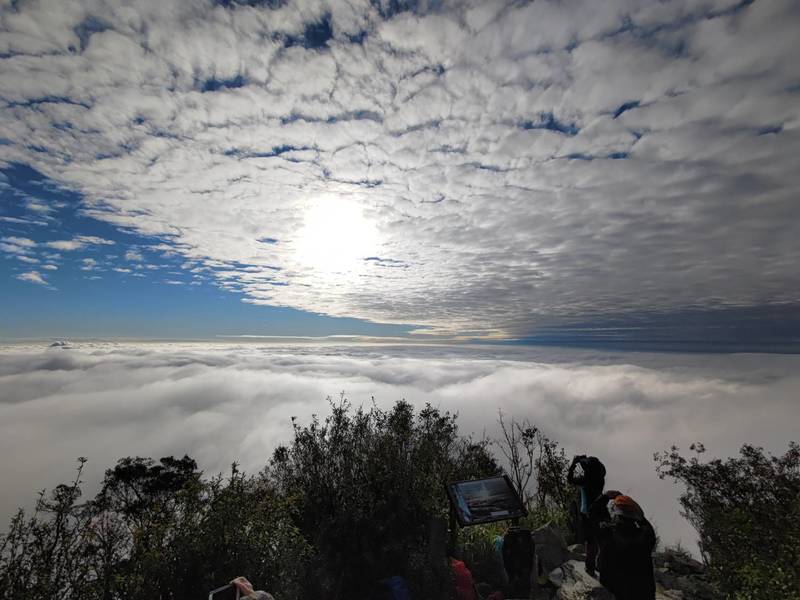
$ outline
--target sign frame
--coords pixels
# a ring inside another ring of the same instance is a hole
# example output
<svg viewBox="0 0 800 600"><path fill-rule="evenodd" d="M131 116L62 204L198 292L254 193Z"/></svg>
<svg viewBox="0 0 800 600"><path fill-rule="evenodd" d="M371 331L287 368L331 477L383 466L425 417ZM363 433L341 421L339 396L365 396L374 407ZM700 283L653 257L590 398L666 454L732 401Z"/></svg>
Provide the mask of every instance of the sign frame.
<svg viewBox="0 0 800 600"><path fill-rule="evenodd" d="M508 475L503 475L471 480L463 480L449 483L445 486L451 509L451 514L454 515L460 527L464 527L489 523L498 521L518 519L527 516L528 512L516 491ZM496 489L498 493L493 494L501 504L498 510L491 510L491 505L487 508L479 506L473 494L471 506L467 488L482 485L483 489L489 490L488 482L492 483L491 487ZM500 481L504 482L504 487L498 485ZM480 513L489 513L487 514L476 514L476 507Z"/></svg>

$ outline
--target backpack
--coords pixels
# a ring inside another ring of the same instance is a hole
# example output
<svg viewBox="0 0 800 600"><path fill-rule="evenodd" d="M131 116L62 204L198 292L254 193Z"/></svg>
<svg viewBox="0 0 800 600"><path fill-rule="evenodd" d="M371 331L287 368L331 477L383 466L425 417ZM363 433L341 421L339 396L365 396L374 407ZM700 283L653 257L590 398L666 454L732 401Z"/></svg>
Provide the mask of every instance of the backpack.
<svg viewBox="0 0 800 600"><path fill-rule="evenodd" d="M510 591L515 597L530 595L530 581L534 555L534 546L530 530L519 528L512 528L503 536L502 551L503 564L509 580Z"/></svg>
<svg viewBox="0 0 800 600"><path fill-rule="evenodd" d="M622 517L616 517L608 524L611 529L607 544L608 551L612 549L619 557L645 560L649 559L655 545L655 533L650 523L645 518L637 519Z"/></svg>

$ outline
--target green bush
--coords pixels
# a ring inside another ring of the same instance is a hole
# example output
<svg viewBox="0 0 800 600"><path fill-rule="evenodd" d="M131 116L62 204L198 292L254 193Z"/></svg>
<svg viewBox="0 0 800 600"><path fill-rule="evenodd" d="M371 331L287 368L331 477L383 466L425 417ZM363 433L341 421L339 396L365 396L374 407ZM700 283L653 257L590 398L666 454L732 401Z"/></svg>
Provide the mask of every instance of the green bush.
<svg viewBox="0 0 800 600"><path fill-rule="evenodd" d="M202 597L210 590L242 573L281 589L283 598L300 598L300 582L309 550L289 518L285 503L263 479L245 476L234 467L229 478L203 479L192 459L166 457L157 463L147 458L125 458L106 473L103 488L93 501L79 506L80 480L56 487L50 498L40 497L35 514L27 519L22 511L11 521L8 533L0 541L0 598L57 598L61 600L192 599Z"/></svg>
<svg viewBox="0 0 800 600"><path fill-rule="evenodd" d="M407 578L418 597L430 597L443 582L437 582L428 558L428 529L431 519L448 517L448 505L443 486L450 481L498 474L499 468L487 449L488 441L477 442L459 435L455 416L427 405L416 414L408 402L399 402L389 411L376 408L353 410L346 401L332 407L332 414L321 423L316 417L307 427L295 423L293 444L276 449L268 472L285 496L293 498L294 516L299 529L316 552L306 590L307 597L346 598L364 598L379 578L400 574Z"/></svg>
<svg viewBox="0 0 800 600"><path fill-rule="evenodd" d="M203 597L208 591L242 574L283 600L307 598L369 598L378 580L393 575L405 575L415 598L447 597L451 580L445 559L446 525L449 514L445 483L500 474L488 441L459 435L456 415L427 406L416 412L408 402L398 402L390 410L353 408L343 398L323 421L315 417L305 426L293 420L293 440L276 449L261 474L247 476L234 464L228 476L205 477L191 458L123 458L107 472L96 498L81 503L81 473L85 460L81 458L76 479L40 496L32 516L19 511L0 540L0 599L119 600L185 600ZM526 426L524 441L530 445L532 476L538 487L531 499L531 513L521 524L532 529L548 521L564 522L559 489L565 459L555 444ZM494 549L494 538L505 531L505 523L461 529L458 533L459 549L478 579L500 588L502 576Z"/></svg>
<svg viewBox="0 0 800 600"><path fill-rule="evenodd" d="M741 448L739 457L725 460L715 459L703 464L698 457L706 450L699 444L691 446L697 455L688 459L682 456L676 446L667 452L655 454L660 478L670 477L686 486L686 492L679 498L686 517L698 532L700 548L714 583L725 597L739 600L800 599L800 446L792 441L785 455L777 457L766 454L762 448L745 445Z"/></svg>

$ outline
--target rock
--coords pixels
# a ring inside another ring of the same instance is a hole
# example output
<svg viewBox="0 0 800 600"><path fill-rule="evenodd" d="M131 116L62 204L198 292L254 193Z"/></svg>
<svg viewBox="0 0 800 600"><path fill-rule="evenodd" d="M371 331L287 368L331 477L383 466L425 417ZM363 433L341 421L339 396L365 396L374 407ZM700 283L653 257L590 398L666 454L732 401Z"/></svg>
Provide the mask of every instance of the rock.
<svg viewBox="0 0 800 600"><path fill-rule="evenodd" d="M571 560L563 564L561 568L563 572L563 582L558 591L556 598L559 600L614 600L614 596L600 584L600 582L586 573L584 565L581 561Z"/></svg>
<svg viewBox="0 0 800 600"><path fill-rule="evenodd" d="M549 523L532 532L532 538L534 543L535 553L541 573L549 573L561 565L570 558L570 553L562 536L558 530Z"/></svg>
<svg viewBox="0 0 800 600"><path fill-rule="evenodd" d="M663 568L676 575L701 575L705 573L705 568L703 564L691 557L688 553L684 552L668 549L663 552L657 554L654 558L656 565Z"/></svg>
<svg viewBox="0 0 800 600"><path fill-rule="evenodd" d="M562 568L558 567L550 572L548 575L548 579L551 584L558 588L562 586L564 582L564 573Z"/></svg>
<svg viewBox="0 0 800 600"><path fill-rule="evenodd" d="M662 597L666 600L680 599L685 600L713 600L718 597L708 579L705 566L700 562L692 558L690 554L684 551L673 549L668 549L654 555L654 575L659 588L663 590Z"/></svg>
<svg viewBox="0 0 800 600"><path fill-rule="evenodd" d="M574 544L567 547L569 552L571 560L585 561L585 546L582 544Z"/></svg>

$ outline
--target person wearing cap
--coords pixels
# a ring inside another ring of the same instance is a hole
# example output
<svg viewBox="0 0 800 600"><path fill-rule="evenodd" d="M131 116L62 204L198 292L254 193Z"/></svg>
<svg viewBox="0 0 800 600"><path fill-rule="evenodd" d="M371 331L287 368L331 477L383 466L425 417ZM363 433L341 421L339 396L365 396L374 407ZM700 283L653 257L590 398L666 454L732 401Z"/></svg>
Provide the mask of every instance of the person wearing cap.
<svg viewBox="0 0 800 600"><path fill-rule="evenodd" d="M600 524L598 532L599 553L597 563L600 574L600 581L606 589L612 592L617 600L655 600L655 583L653 570L652 553L656 544L655 532L639 504L630 497L617 492L615 496L608 498L607 507L608 519Z"/></svg>

